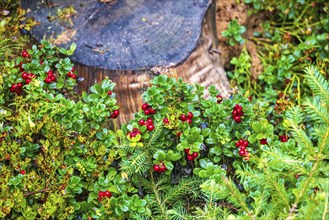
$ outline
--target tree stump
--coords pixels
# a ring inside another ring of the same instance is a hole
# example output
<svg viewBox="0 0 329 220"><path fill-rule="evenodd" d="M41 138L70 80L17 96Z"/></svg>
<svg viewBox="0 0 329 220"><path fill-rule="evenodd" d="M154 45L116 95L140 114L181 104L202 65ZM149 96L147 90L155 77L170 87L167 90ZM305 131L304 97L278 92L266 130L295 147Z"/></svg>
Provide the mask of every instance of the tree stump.
<svg viewBox="0 0 329 220"><path fill-rule="evenodd" d="M215 13L216 8L215 1L203 0L168 0L164 1L154 0L130 0L104 1L90 0L84 1L69 0L65 1L53 1L47 5L34 1L22 1L22 6L31 11L27 14L41 23L30 32L39 41L45 36L59 46L67 47L73 42L77 44L77 51L72 57L79 76L85 78L78 86L79 92L86 91L95 83L100 83L106 76L116 83L115 91L120 109L120 114L117 120L118 124L129 121L140 108L142 101L141 95L148 87L152 78L158 74L166 74L177 78L181 77L186 82L201 85L207 87L213 83L220 91L222 96L227 98L231 91L226 75L219 62L220 52L216 50L218 45L217 39ZM72 4L77 13L68 14L65 21L60 21L58 10L68 8ZM49 20L50 15L58 19Z"/></svg>

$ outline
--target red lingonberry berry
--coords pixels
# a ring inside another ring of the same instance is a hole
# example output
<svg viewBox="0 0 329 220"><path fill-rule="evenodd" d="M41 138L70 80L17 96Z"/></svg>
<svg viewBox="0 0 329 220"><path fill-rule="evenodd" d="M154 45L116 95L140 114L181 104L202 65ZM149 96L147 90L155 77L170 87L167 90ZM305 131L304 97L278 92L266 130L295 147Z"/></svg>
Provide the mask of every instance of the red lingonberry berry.
<svg viewBox="0 0 329 220"><path fill-rule="evenodd" d="M49 77L52 77L53 75L53 71L51 70L50 69L47 73L48 78Z"/></svg>
<svg viewBox="0 0 329 220"><path fill-rule="evenodd" d="M148 103L143 103L141 107L143 109L141 110L145 110L144 111L149 109L149 107Z"/></svg>
<svg viewBox="0 0 329 220"><path fill-rule="evenodd" d="M151 110L148 109L144 110L144 114L147 115L151 114L150 113L150 111Z"/></svg>
<svg viewBox="0 0 329 220"><path fill-rule="evenodd" d="M53 76L51 77L51 81L54 81L52 82L56 81L56 77L54 76Z"/></svg>
<svg viewBox="0 0 329 220"><path fill-rule="evenodd" d="M178 132L177 135L179 138L181 136L182 132Z"/></svg>
<svg viewBox="0 0 329 220"><path fill-rule="evenodd" d="M71 74L71 78L74 79L78 78L77 77L77 75L75 74Z"/></svg>
<svg viewBox="0 0 329 220"><path fill-rule="evenodd" d="M133 132L134 133L130 133L130 138L136 137L137 133Z"/></svg>
<svg viewBox="0 0 329 220"><path fill-rule="evenodd" d="M51 83L51 78L47 77L44 81L44 82L49 83Z"/></svg>
<svg viewBox="0 0 329 220"><path fill-rule="evenodd" d="M185 122L187 118L186 115L182 114L181 113L180 120L184 122L184 120Z"/></svg>
<svg viewBox="0 0 329 220"><path fill-rule="evenodd" d="M17 82L17 87L18 89L22 88L23 85L20 81L18 84Z"/></svg>
<svg viewBox="0 0 329 220"><path fill-rule="evenodd" d="M286 135L283 135L279 136L279 137L282 143L283 142L287 142L288 141L288 137Z"/></svg>
<svg viewBox="0 0 329 220"><path fill-rule="evenodd" d="M148 118L146 122L148 124L153 124L153 122L152 118Z"/></svg>
<svg viewBox="0 0 329 220"><path fill-rule="evenodd" d="M243 140L242 146L247 147L248 147L249 143L248 140Z"/></svg>
<svg viewBox="0 0 329 220"><path fill-rule="evenodd" d="M137 133L139 130L138 128L133 128L133 132Z"/></svg>
<svg viewBox="0 0 329 220"><path fill-rule="evenodd" d="M139 121L139 125L143 126L144 124L145 126L145 122L144 119L140 119Z"/></svg>
<svg viewBox="0 0 329 220"><path fill-rule="evenodd" d="M110 97L111 96L113 92L112 91L108 91L107 93Z"/></svg>
<svg viewBox="0 0 329 220"><path fill-rule="evenodd" d="M28 84L31 82L31 79L29 78L25 80L25 83Z"/></svg>
<svg viewBox="0 0 329 220"><path fill-rule="evenodd" d="M190 124L192 124L193 121L191 120L193 119L187 118L186 121Z"/></svg>
<svg viewBox="0 0 329 220"><path fill-rule="evenodd" d="M26 58L30 56L30 54L25 50L23 50L21 56L22 54L22 57Z"/></svg>
<svg viewBox="0 0 329 220"><path fill-rule="evenodd" d="M152 108L149 109L150 113L151 114L156 114L156 110Z"/></svg>
<svg viewBox="0 0 329 220"><path fill-rule="evenodd" d="M72 77L73 72L72 74L72 72L68 72L66 75L69 77Z"/></svg>
<svg viewBox="0 0 329 220"><path fill-rule="evenodd" d="M223 100L222 96L221 95L217 95L216 97L217 99L217 103L220 104Z"/></svg>
<svg viewBox="0 0 329 220"><path fill-rule="evenodd" d="M119 110L114 110L110 117L114 119L118 117L120 113Z"/></svg>
<svg viewBox="0 0 329 220"><path fill-rule="evenodd" d="M22 74L22 78L25 79L27 79L29 75L28 74L27 72L23 72Z"/></svg>
<svg viewBox="0 0 329 220"><path fill-rule="evenodd" d="M159 165L159 172L165 172L167 170L166 166L162 163L160 164Z"/></svg>
<svg viewBox="0 0 329 220"><path fill-rule="evenodd" d="M98 200L100 202L101 202L103 198L104 197L100 197L99 195Z"/></svg>
<svg viewBox="0 0 329 220"><path fill-rule="evenodd" d="M194 115L193 114L192 112L188 112L187 117L187 118L192 119Z"/></svg>
<svg viewBox="0 0 329 220"><path fill-rule="evenodd" d="M75 67L72 67L71 72L72 72L76 71Z"/></svg>
<svg viewBox="0 0 329 220"><path fill-rule="evenodd" d="M100 197L104 197L105 195L106 194L102 191L99 191L98 196Z"/></svg>
<svg viewBox="0 0 329 220"><path fill-rule="evenodd" d="M191 161L195 159L194 158L192 155L188 155L187 158L187 160Z"/></svg>
<svg viewBox="0 0 329 220"><path fill-rule="evenodd" d="M193 152L192 156L193 156L194 159L198 157L199 153L198 155L198 152Z"/></svg>
<svg viewBox="0 0 329 220"><path fill-rule="evenodd" d="M107 197L112 197L111 191L110 193L107 189L104 193L104 196Z"/></svg>
<svg viewBox="0 0 329 220"><path fill-rule="evenodd" d="M159 164L158 166L157 164L153 166L153 170L156 172L159 172L160 170Z"/></svg>
<svg viewBox="0 0 329 220"><path fill-rule="evenodd" d="M239 155L241 156L245 156L246 155L246 151L242 149L239 150Z"/></svg>
<svg viewBox="0 0 329 220"><path fill-rule="evenodd" d="M169 124L169 122L168 118L164 118L163 121L164 124Z"/></svg>
<svg viewBox="0 0 329 220"><path fill-rule="evenodd" d="M155 127L154 126L153 124L149 124L148 126L147 124L147 130L149 131L153 131Z"/></svg>
<svg viewBox="0 0 329 220"><path fill-rule="evenodd" d="M247 148L243 145L239 147L239 150L245 150Z"/></svg>
<svg viewBox="0 0 329 220"><path fill-rule="evenodd" d="M260 144L265 145L269 144L268 143L267 139L261 139L260 142Z"/></svg>
<svg viewBox="0 0 329 220"><path fill-rule="evenodd" d="M184 151L186 154L190 154L190 150L191 149L187 148L185 149L184 150Z"/></svg>
<svg viewBox="0 0 329 220"><path fill-rule="evenodd" d="M20 173L21 174L23 175L26 174L25 170L21 170Z"/></svg>
<svg viewBox="0 0 329 220"><path fill-rule="evenodd" d="M236 123L241 123L241 117L239 116L234 116L234 118L233 118Z"/></svg>

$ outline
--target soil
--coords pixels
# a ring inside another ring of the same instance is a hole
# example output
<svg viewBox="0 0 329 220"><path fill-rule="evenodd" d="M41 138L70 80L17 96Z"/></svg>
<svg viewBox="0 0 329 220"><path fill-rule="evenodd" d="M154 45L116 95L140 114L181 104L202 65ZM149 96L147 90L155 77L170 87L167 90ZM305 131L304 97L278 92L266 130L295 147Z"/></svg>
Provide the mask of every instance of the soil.
<svg viewBox="0 0 329 220"><path fill-rule="evenodd" d="M258 75L262 72L263 68L261 64L261 61L257 52L256 45L253 41L249 40L253 35L254 31L261 32L262 30L260 23L265 20L265 15L260 13L248 15L248 11L252 7L243 3L236 3L239 1L233 0L217 0L216 6L217 8L217 14L216 18L217 28L217 32L219 43L219 50L221 53L221 63L223 67L227 70L233 69L229 61L234 57L238 57L243 47L246 47L249 54L250 54L251 58L252 67L251 68L252 78L257 79ZM247 31L242 35L245 39L245 43L241 45L237 44L234 46L230 46L227 42L226 38L221 35L221 32L227 29L229 22L234 19L237 19L238 23L246 27Z"/></svg>

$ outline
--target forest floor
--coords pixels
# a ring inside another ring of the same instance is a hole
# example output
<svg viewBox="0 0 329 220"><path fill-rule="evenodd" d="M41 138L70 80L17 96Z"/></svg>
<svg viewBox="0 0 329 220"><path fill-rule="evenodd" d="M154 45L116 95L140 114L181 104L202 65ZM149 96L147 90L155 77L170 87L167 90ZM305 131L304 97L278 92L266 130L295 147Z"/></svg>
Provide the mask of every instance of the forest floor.
<svg viewBox="0 0 329 220"><path fill-rule="evenodd" d="M262 30L261 23L268 15L262 14L260 13L249 15L248 12L250 10L250 6L243 3L239 3L235 0L217 0L216 6L217 8L216 25L217 23L217 34L219 41L219 49L221 52L221 62L222 66L226 69L231 69L230 64L230 60L234 57L239 56L243 47L246 47L251 57L252 66L251 70L253 78L256 79L258 75L262 72L263 68L261 62L257 53L257 49L255 43L249 39L253 36L254 31L260 32ZM229 22L233 19L237 19L238 23L246 27L247 31L243 35L246 40L245 44L240 45L230 46L227 41L222 35L221 32L227 29Z"/></svg>

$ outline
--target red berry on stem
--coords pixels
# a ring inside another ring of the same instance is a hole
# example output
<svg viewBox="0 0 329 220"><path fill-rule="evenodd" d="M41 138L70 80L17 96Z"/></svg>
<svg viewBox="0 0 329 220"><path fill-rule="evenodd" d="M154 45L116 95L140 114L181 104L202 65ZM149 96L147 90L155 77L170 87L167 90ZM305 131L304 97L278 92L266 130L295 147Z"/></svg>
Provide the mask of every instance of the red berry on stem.
<svg viewBox="0 0 329 220"><path fill-rule="evenodd" d="M51 78L47 77L44 81L44 82L49 83L51 83Z"/></svg>
<svg viewBox="0 0 329 220"><path fill-rule="evenodd" d="M144 114L147 115L151 114L150 113L150 111L151 110L148 109L144 110Z"/></svg>
<svg viewBox="0 0 329 220"><path fill-rule="evenodd" d="M29 78L25 80L25 83L28 84L31 82L31 79Z"/></svg>
<svg viewBox="0 0 329 220"><path fill-rule="evenodd" d="M199 153L198 155L198 152L193 152L192 156L193 156L194 159L198 157Z"/></svg>
<svg viewBox="0 0 329 220"><path fill-rule="evenodd" d="M187 118L183 113L180 117L181 122L182 121L186 121Z"/></svg>
<svg viewBox="0 0 329 220"><path fill-rule="evenodd" d="M159 164L158 166L157 164L153 166L153 170L156 172L159 172L160 170Z"/></svg>
<svg viewBox="0 0 329 220"><path fill-rule="evenodd" d="M30 56L28 52L25 50L23 50L21 55L23 55L21 56L25 58Z"/></svg>
<svg viewBox="0 0 329 220"><path fill-rule="evenodd" d="M104 196L107 197L112 197L111 191L110 193L107 189L104 193Z"/></svg>
<svg viewBox="0 0 329 220"><path fill-rule="evenodd" d="M191 161L195 159L194 158L192 155L188 155L187 158L187 160Z"/></svg>
<svg viewBox="0 0 329 220"><path fill-rule="evenodd" d="M164 124L169 124L169 122L168 118L164 118L163 121Z"/></svg>
<svg viewBox="0 0 329 220"><path fill-rule="evenodd" d="M72 77L73 72L72 74L72 72L68 72L66 75L69 77Z"/></svg>
<svg viewBox="0 0 329 220"><path fill-rule="evenodd" d="M53 71L51 70L50 69L47 73L48 78L49 77L53 76Z"/></svg>
<svg viewBox="0 0 329 220"><path fill-rule="evenodd" d="M70 74L72 75L70 76L72 79L76 79L78 77L74 74Z"/></svg>
<svg viewBox="0 0 329 220"><path fill-rule="evenodd" d="M165 172L167 170L166 166L162 163L160 164L159 165L159 172Z"/></svg>
<svg viewBox="0 0 329 220"><path fill-rule="evenodd" d="M74 72L76 70L75 67L72 67L71 72Z"/></svg>
<svg viewBox="0 0 329 220"><path fill-rule="evenodd" d="M239 116L234 116L234 118L232 119L234 119L236 123L241 123L241 117Z"/></svg>
<svg viewBox="0 0 329 220"><path fill-rule="evenodd" d="M107 93L110 97L112 95L112 91L108 91Z"/></svg>
<svg viewBox="0 0 329 220"><path fill-rule="evenodd" d="M22 74L22 78L25 79L27 79L29 75L28 74L27 72L23 72Z"/></svg>
<svg viewBox="0 0 329 220"><path fill-rule="evenodd" d="M249 143L247 140L243 140L243 142L242 146L247 147L248 147Z"/></svg>
<svg viewBox="0 0 329 220"><path fill-rule="evenodd" d="M268 144L267 139L261 139L260 142L260 144L265 145L267 145Z"/></svg>
<svg viewBox="0 0 329 220"><path fill-rule="evenodd" d="M185 149L184 150L184 151L186 154L190 154L190 150L191 149L187 148Z"/></svg>
<svg viewBox="0 0 329 220"><path fill-rule="evenodd" d="M150 113L151 114L155 114L156 112L156 110L152 108L149 109Z"/></svg>
<svg viewBox="0 0 329 220"><path fill-rule="evenodd" d="M239 147L239 150L245 150L247 148L243 145Z"/></svg>
<svg viewBox="0 0 329 220"><path fill-rule="evenodd" d="M182 132L178 132L177 135L179 138L181 136Z"/></svg>
<svg viewBox="0 0 329 220"><path fill-rule="evenodd" d="M141 126L145 125L145 123L144 119L140 119L139 122L139 123Z"/></svg>
<svg viewBox="0 0 329 220"><path fill-rule="evenodd" d="M20 173L21 174L23 175L26 174L25 170L21 170Z"/></svg>
<svg viewBox="0 0 329 220"><path fill-rule="evenodd" d="M187 117L187 118L192 119L193 117L193 113L192 112L188 112Z"/></svg>
<svg viewBox="0 0 329 220"><path fill-rule="evenodd" d="M100 197L104 197L105 195L106 194L102 191L99 191L98 196Z"/></svg>
<svg viewBox="0 0 329 220"><path fill-rule="evenodd" d="M56 81L56 77L54 76L52 76L51 79L51 81Z"/></svg>
<svg viewBox="0 0 329 220"><path fill-rule="evenodd" d="M147 127L148 131L153 131L155 127L154 126L153 124L149 124Z"/></svg>
<svg viewBox="0 0 329 220"><path fill-rule="evenodd" d="M152 118L148 118L146 122L148 124L153 124L153 122Z"/></svg>
<svg viewBox="0 0 329 220"><path fill-rule="evenodd" d="M246 155L246 151L242 149L240 149L239 154L241 156L245 156Z"/></svg>
<svg viewBox="0 0 329 220"><path fill-rule="evenodd" d="M143 103L141 107L143 109L141 110L145 110L149 109L149 107L148 103Z"/></svg>
<svg viewBox="0 0 329 220"><path fill-rule="evenodd" d="M216 97L217 99L217 103L220 104L223 100L222 96L221 95L217 95Z"/></svg>
<svg viewBox="0 0 329 220"><path fill-rule="evenodd" d="M187 118L186 121L190 124L192 124L193 121L191 120L193 119Z"/></svg>

